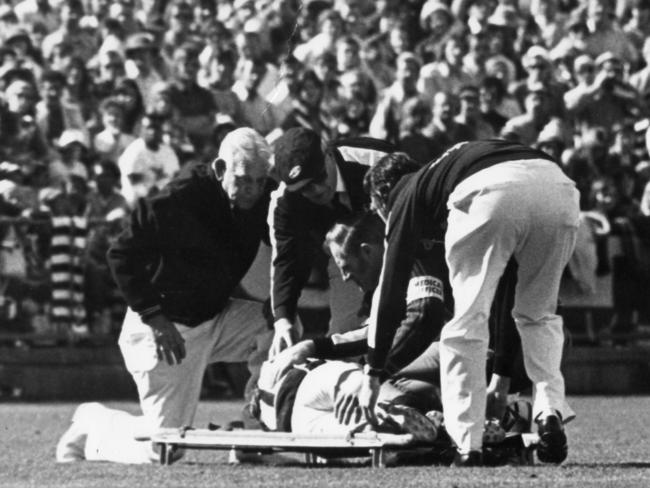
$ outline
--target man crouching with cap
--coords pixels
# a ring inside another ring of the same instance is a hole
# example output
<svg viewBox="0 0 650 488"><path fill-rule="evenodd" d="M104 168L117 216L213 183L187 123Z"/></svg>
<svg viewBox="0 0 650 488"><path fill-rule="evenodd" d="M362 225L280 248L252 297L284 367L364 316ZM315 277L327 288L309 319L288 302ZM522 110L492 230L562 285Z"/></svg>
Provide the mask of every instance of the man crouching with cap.
<svg viewBox="0 0 650 488"><path fill-rule="evenodd" d="M336 221L364 210L369 205L369 200L363 189L363 178L369 167L391 150L390 145L383 141L369 138L359 138L336 141L325 146L316 132L303 128L292 128L283 134L275 143L275 169L281 181L279 188L272 194L269 216L269 223L272 247L271 294L275 323L275 334L269 356L273 356L287 346L292 345L296 330L296 315L298 298L308 279L316 257L319 253L327 231ZM334 265L330 262L330 305L335 301L356 304L360 303L360 293L353 285L343 283ZM348 311L354 310L354 306L330 306L332 314L330 324L336 324L339 328L329 332L345 332L361 325L361 319ZM345 311L346 316L334 316L338 311Z"/></svg>
<svg viewBox="0 0 650 488"><path fill-rule="evenodd" d="M57 447L57 460L62 462L86 459L130 463L148 463L158 459L150 442L136 442L134 437L146 437L161 428L178 428L192 425L199 398L205 367L212 362L236 362L248 359L250 369L256 342L268 330L261 303L231 298L232 294L252 263L266 229L265 221L269 208L265 190L271 150L265 141L254 129L242 128L229 133L222 142L218 156L211 166L196 167L187 177L176 179L154 197L139 200L127 226L108 253L109 266L129 307L118 342L127 367L137 386L142 414L138 417L94 403L80 405L75 413L71 427L62 437Z"/></svg>

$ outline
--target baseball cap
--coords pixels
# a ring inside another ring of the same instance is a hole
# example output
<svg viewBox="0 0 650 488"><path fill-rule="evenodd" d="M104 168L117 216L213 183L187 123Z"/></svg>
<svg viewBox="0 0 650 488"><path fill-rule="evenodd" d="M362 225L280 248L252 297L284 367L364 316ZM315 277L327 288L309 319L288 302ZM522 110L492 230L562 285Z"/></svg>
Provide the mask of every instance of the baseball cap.
<svg viewBox="0 0 650 488"><path fill-rule="evenodd" d="M297 191L312 180L321 180L326 174L325 160L321 145L321 138L315 131L304 128L290 128L275 142L275 167L282 181L286 184L289 191Z"/></svg>

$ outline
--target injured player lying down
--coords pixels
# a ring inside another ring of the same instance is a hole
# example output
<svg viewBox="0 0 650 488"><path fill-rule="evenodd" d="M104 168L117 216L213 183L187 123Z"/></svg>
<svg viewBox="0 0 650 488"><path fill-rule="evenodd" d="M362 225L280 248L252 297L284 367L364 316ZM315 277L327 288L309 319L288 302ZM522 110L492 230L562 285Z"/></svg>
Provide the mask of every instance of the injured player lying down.
<svg viewBox="0 0 650 488"><path fill-rule="evenodd" d="M355 331L301 342L284 351L263 365L257 394L254 399L252 409L267 427L273 430L310 434L346 434L360 422L362 416L355 399L363 377L362 367L357 362L345 362L337 359L359 357L367 352L367 327ZM441 243L423 242L412 270L411 281L407 295L407 311L389 356L386 376L382 380L379 403L391 406L382 413L394 414L392 419L409 424L403 427L408 431L412 425L419 426L421 440L430 440L437 428L422 415L433 410L440 411L438 346L429 330L438 331L447 314L444 297L449 296L444 259L436 249ZM369 297L377 285L383 252L383 224L375 215L367 214L353 222L336 224L328 234L326 243L344 279L354 280ZM517 335L508 313L504 315L512 288L506 285L513 270L509 267L499 288L496 300L504 300L506 306L495 307L492 314L495 322L493 337L496 351L492 367L500 385L509 385L520 391L526 381L510 382L510 375L523 372L523 365L515 365L519 348ZM493 399L489 416L500 419L505 415L508 390L500 387L490 389ZM331 359L323 363L309 362L308 358Z"/></svg>

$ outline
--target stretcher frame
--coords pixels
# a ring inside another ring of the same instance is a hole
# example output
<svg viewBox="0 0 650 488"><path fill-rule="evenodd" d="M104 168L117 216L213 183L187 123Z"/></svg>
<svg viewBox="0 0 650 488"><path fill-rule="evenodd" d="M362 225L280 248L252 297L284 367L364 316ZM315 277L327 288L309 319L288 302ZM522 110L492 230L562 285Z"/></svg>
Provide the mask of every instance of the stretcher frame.
<svg viewBox="0 0 650 488"><path fill-rule="evenodd" d="M422 446L422 443L414 443L413 436L409 434L398 435L369 432L361 433L346 437L340 436L295 434L283 432L270 432L258 430L219 431L204 429L170 429L157 432L148 439L159 449L161 465L170 465L174 459L174 452L181 449L216 450L240 450L266 453L289 452L304 453L307 466L316 466L318 456L353 457L364 457L370 455L372 468L385 468L386 451L409 449Z"/></svg>
<svg viewBox="0 0 650 488"><path fill-rule="evenodd" d="M185 428L161 430L147 439L138 439L151 441L159 450L160 465L171 465L175 459L174 454L179 449L214 450L236 450L258 452L266 454L282 452L304 453L307 466L316 466L318 457L361 457L370 456L372 468L386 468L386 453L392 451L402 451L425 447L432 447L436 444L416 442L411 434L393 434L370 432L364 432L349 436L312 435L254 430L221 431L217 430ZM521 446L521 464L533 464L532 454L538 439L535 434L523 434L508 437L505 442L514 443Z"/></svg>

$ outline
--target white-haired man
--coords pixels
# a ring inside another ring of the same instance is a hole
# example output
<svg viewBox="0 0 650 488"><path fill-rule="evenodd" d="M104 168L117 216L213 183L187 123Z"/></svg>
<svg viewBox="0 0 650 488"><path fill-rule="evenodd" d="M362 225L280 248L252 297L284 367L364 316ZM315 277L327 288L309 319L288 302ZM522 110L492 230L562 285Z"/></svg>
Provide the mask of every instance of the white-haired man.
<svg viewBox="0 0 650 488"><path fill-rule="evenodd" d="M176 179L156 196L139 201L126 228L108 253L109 265L128 306L119 342L126 366L136 384L143 416L137 417L96 404L85 404L78 408L71 427L63 436L57 447L57 460L64 462L84 459L131 463L148 463L158 458L149 442L135 442L134 438L160 429L192 425L199 398L204 370L209 363L242 361L248 358L250 368L256 344L268 329L260 303L232 298L233 292L255 258L261 240L266 231L265 221L268 209L268 194L265 190L271 150L261 135L247 127L230 132L223 141L217 158L211 166L197 167L187 177Z"/></svg>

